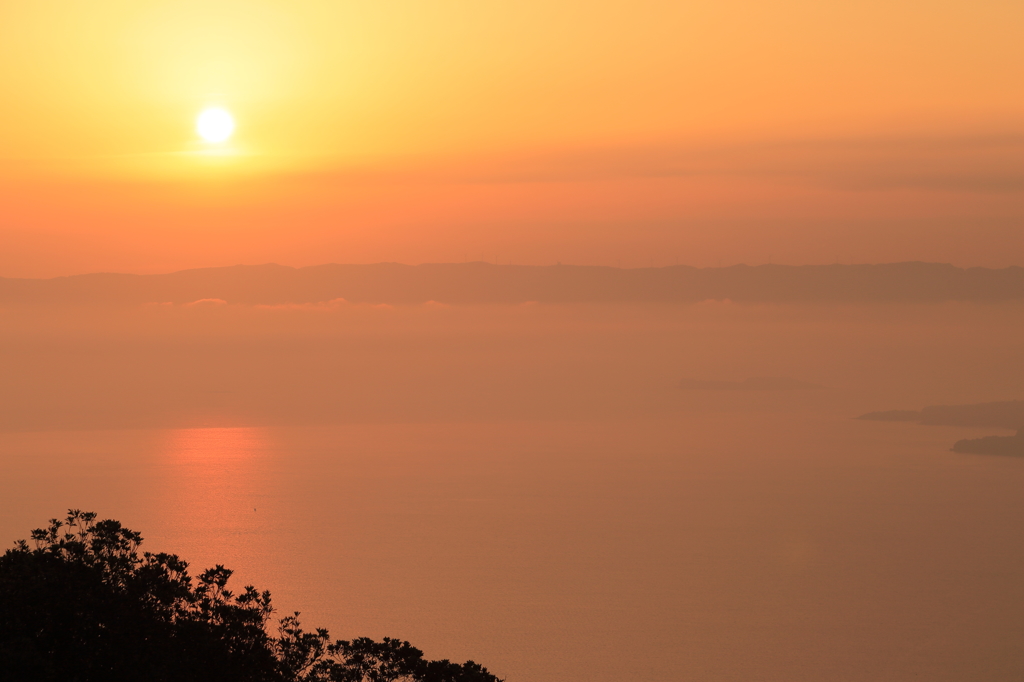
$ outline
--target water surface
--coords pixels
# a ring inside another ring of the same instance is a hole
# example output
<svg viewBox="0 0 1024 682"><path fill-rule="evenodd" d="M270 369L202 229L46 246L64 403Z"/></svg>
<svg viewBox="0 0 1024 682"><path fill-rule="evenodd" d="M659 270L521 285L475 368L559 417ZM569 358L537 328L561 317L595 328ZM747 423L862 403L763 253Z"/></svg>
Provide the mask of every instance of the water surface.
<svg viewBox="0 0 1024 682"><path fill-rule="evenodd" d="M220 562L237 570L236 579L273 590L279 612L301 611L308 625L327 625L336 636L396 636L412 640L431 656L479 660L513 680L907 680L1011 679L1024 673L1024 587L1021 583L1024 461L947 453L949 440L975 431L860 422L827 414L708 413L670 420L373 425L10 433L0 436L0 532L17 538L69 505L96 510L143 531L149 548L179 552L199 568Z"/></svg>
<svg viewBox="0 0 1024 682"><path fill-rule="evenodd" d="M1020 305L744 306L715 302L690 306L532 306L299 309L158 307L126 310L0 310L0 541L12 541L72 506L95 511L143 532L148 549L180 553L198 570L221 562L237 571L236 580L272 590L280 616L299 610L308 626L328 626L336 637L393 636L410 640L434 658L475 659L511 681L527 682L921 680L1002 680L1024 678L1024 543L1024 460L950 453L953 441L1000 431L852 420L860 412L1024 397L1024 311ZM734 385L753 377L782 377L826 387L806 390L679 390L679 379Z"/></svg>

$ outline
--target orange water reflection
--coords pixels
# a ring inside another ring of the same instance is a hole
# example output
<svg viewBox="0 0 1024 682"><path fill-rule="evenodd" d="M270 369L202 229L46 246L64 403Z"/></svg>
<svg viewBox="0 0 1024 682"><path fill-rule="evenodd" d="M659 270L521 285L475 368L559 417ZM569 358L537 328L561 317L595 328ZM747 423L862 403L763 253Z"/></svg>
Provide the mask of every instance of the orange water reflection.
<svg viewBox="0 0 1024 682"><path fill-rule="evenodd" d="M155 504L165 523L158 524L164 537L153 537L152 545L182 554L190 560L195 569L219 563L235 568L257 565L269 529L266 522L274 488L275 464L273 441L265 428L196 428L167 431L157 459L160 475ZM246 571L247 581L255 571Z"/></svg>

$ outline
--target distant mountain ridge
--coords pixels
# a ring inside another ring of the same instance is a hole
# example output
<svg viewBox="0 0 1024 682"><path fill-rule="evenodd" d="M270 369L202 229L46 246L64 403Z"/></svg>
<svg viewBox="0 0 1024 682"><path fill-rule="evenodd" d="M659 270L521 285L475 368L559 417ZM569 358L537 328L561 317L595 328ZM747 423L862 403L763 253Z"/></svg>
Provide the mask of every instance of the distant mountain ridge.
<svg viewBox="0 0 1024 682"><path fill-rule="evenodd" d="M229 303L254 304L316 303L341 298L354 303L419 304L430 300L453 304L518 303L533 301L549 303L596 302L692 302L727 299L740 302L890 302L1003 301L1024 299L1024 268L958 268L948 264L914 262L872 265L772 265L701 268L686 266L628 269L599 266L523 266L472 263L407 265L391 263L360 265L330 264L298 268L273 264L196 269L153 275L98 273L48 279L0 278L0 304L142 304L152 302L186 303L202 299L221 299Z"/></svg>

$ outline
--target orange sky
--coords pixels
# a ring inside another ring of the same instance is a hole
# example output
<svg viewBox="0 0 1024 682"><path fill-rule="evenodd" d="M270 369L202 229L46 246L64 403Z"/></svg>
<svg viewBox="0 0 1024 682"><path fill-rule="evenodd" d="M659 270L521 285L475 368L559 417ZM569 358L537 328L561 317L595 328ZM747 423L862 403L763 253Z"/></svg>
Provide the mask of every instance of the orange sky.
<svg viewBox="0 0 1024 682"><path fill-rule="evenodd" d="M272 261L295 265L327 262L500 260L521 263L569 262L638 265L923 260L986 265L1024 264L1024 58L1018 44L1024 8L1017 0L827 3L805 1L627 2L314 2L94 0L90 3L0 2L0 276L49 276L99 270L151 272L198 266ZM193 132L196 113L213 103L231 109L239 128L229 144L205 146Z"/></svg>

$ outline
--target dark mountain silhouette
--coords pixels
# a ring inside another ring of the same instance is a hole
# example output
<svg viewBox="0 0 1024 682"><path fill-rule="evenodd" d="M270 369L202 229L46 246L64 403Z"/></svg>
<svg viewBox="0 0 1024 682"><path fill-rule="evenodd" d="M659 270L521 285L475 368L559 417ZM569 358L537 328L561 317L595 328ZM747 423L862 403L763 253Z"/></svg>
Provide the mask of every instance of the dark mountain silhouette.
<svg viewBox="0 0 1024 682"><path fill-rule="evenodd" d="M873 412L862 415L856 419L883 421L905 421L928 425L996 427L1018 429L1015 436L988 436L976 439L958 440L951 449L960 453L1024 456L1024 400L960 405L929 406L919 411L901 410Z"/></svg>
<svg viewBox="0 0 1024 682"><path fill-rule="evenodd" d="M951 265L915 262L874 265L840 265L796 266L774 265L697 268L687 266L629 269L595 266L515 266L480 263L407 265L388 263L365 265L325 265L297 268L271 264L198 269L155 275L99 273L40 280L0 278L0 304L141 304L151 302L187 303L203 299L218 299L229 303L254 304L316 303L342 298L353 303L417 304L431 301L458 304L541 302L694 302L717 298L748 302L780 302L999 301L1024 299L1024 267L959 269Z"/></svg>

